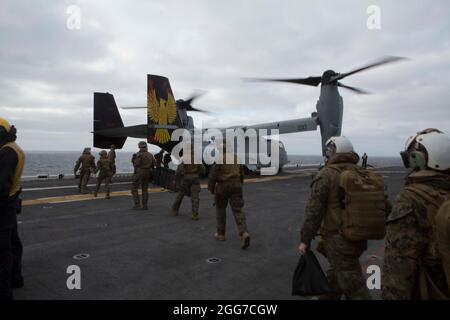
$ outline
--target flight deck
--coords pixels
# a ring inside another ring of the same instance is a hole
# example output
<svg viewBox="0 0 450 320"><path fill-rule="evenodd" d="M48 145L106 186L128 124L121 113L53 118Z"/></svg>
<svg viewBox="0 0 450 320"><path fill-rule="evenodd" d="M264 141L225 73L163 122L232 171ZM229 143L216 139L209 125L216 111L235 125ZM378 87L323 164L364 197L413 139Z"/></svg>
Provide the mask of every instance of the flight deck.
<svg viewBox="0 0 450 320"><path fill-rule="evenodd" d="M202 180L202 190L200 194L200 221L191 220L190 199L185 197L178 216L170 216L169 211L176 196L173 192L151 185L148 210L131 210L132 204L129 176L125 175L113 178L111 200L106 200L101 190L98 198L94 198L92 194L78 195L77 180L71 179L36 181L24 181L23 186L23 211L18 217L20 235L24 244L23 267L25 287L14 291L15 299L268 299L303 299L291 296L291 281L298 258L299 230L304 218L304 211L314 170L292 168L277 176L247 177L244 187L245 212L252 243L247 251L242 250L231 211L228 207L226 242L217 242L214 237L216 223L213 197L206 189L206 180ZM385 178L391 201L402 187L406 169L393 167L377 169ZM370 241L368 250L361 257L363 272L370 265L382 265L384 248L382 241ZM73 264L81 269L81 290L69 290L67 286L67 268ZM372 290L373 298L379 298L379 290ZM326 261L321 255L317 255L326 269ZM96 183L92 177L90 184Z"/></svg>

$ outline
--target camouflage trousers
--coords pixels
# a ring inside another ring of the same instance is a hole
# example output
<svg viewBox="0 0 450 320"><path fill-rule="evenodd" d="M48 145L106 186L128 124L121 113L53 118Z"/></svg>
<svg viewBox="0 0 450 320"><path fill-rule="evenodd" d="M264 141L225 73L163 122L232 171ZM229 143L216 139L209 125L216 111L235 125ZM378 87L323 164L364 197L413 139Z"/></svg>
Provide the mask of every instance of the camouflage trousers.
<svg viewBox="0 0 450 320"><path fill-rule="evenodd" d="M183 179L180 189L174 203L173 204L172 208L177 211L179 210L180 206L185 195L191 197L192 209L192 214L197 216L199 208L199 200L200 186L200 182L198 178L194 179Z"/></svg>
<svg viewBox="0 0 450 320"><path fill-rule="evenodd" d="M151 176L150 171L149 169L138 169L134 174L132 180L132 187L131 192L133 197L134 205L136 206L140 206L141 204L139 195L138 191L140 187L142 190L142 206L147 206L148 200L148 187L150 180Z"/></svg>
<svg viewBox="0 0 450 320"><path fill-rule="evenodd" d="M85 193L88 191L87 186L91 174L91 170L87 169L85 169L80 171L80 174L78 188L81 193Z"/></svg>
<svg viewBox="0 0 450 320"><path fill-rule="evenodd" d="M319 299L324 300L339 300L343 294L346 299L358 300L370 300L372 298L366 285L361 266L359 262L359 258L363 252L367 249L367 241L348 241L338 234L327 235L324 240L324 248L330 266L327 272L327 277L330 287L336 293L320 296Z"/></svg>
<svg viewBox="0 0 450 320"><path fill-rule="evenodd" d="M217 221L217 233L220 235L225 235L226 227L226 209L229 201L231 209L233 213L240 237L245 232L247 232L246 217L242 210L244 205L242 185L239 180L234 181L227 181L218 183L216 187L215 194L216 217Z"/></svg>
<svg viewBox="0 0 450 320"><path fill-rule="evenodd" d="M101 185L104 182L106 190L106 195L109 195L110 193L110 185L112 173L99 173L98 177L97 178L96 192L97 194L100 189Z"/></svg>
<svg viewBox="0 0 450 320"><path fill-rule="evenodd" d="M113 177L116 173L116 166L117 165L113 164L110 166L112 167L112 171L110 175L110 182L112 182L112 179Z"/></svg>

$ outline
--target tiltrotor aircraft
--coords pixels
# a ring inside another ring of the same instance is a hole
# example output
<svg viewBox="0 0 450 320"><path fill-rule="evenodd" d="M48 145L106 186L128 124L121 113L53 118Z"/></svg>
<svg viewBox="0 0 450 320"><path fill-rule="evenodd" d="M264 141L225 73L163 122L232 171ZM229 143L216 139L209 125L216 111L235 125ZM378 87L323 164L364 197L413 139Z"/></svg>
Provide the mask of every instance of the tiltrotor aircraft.
<svg viewBox="0 0 450 320"><path fill-rule="evenodd" d="M192 131L194 130L194 123L192 117L187 114L191 111L201 112L202 110L196 108L191 105L197 96L184 100L175 100L169 81L166 77L155 75L147 75L147 107L131 107L127 109L147 108L147 124L124 127L122 120L113 96L108 93L94 92L94 146L98 148L109 148L112 143L119 149L123 147L127 137L144 138L151 144L157 145L166 151L171 152L173 147L178 143L170 140L171 132L179 127ZM338 87L346 88L360 94L368 93L360 89L342 84L339 80L351 75L374 67L404 59L399 57L385 57L376 62L345 73L337 73L332 70L325 71L322 75L305 78L271 79L249 79L257 81L275 81L314 86L321 84L320 95L316 105L316 112L311 113L311 117L251 125L237 125L229 128L241 128L245 131L249 129L278 129L280 134L308 131L315 131L319 125L322 141L322 151L324 152L325 143L330 137L341 135L343 114L343 101L338 91ZM283 145L280 141L280 168L287 163L287 154ZM248 166L252 170L256 168Z"/></svg>

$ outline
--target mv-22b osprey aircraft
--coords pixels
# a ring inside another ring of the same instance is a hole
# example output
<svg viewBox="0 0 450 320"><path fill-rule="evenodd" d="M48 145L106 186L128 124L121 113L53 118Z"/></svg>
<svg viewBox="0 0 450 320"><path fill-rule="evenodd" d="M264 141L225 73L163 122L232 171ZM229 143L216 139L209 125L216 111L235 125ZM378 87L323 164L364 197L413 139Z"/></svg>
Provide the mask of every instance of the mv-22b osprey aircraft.
<svg viewBox="0 0 450 320"><path fill-rule="evenodd" d="M201 111L191 105L195 97L184 100L175 100L169 81L166 77L155 75L147 75L147 107L128 107L128 109L147 108L147 124L124 127L120 114L112 94L94 92L94 146L98 148L108 148L113 144L119 149L123 147L127 137L142 138L147 139L148 143L156 145L170 153L178 141L171 141L170 137L173 130L180 128L194 132L194 123L192 117L188 116L187 111ZM316 105L316 112L311 113L311 117L251 125L239 125L230 127L230 129L240 128L244 130L253 129L265 129L269 132L274 129L278 129L280 134L284 134L307 131L314 131L319 125L322 141L322 151L324 156L325 143L330 137L342 135L343 101L338 91L338 87L346 88L360 94L368 93L360 89L344 85L338 81L348 76L377 66L403 59L399 57L386 57L376 62L346 73L337 73L331 70L325 71L322 76L303 78L275 79L247 79L254 81L275 81L314 86L321 84L320 95ZM280 169L288 162L286 151L282 143L279 143L279 161ZM260 167L246 164L247 168L253 171ZM266 140L270 143L270 138Z"/></svg>

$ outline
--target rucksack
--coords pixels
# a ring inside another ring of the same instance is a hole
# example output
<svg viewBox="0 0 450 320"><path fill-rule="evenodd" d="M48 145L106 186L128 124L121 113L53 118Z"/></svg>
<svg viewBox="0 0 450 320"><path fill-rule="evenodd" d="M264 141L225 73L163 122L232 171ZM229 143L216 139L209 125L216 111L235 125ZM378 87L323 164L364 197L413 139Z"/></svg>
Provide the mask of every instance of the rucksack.
<svg viewBox="0 0 450 320"><path fill-rule="evenodd" d="M438 190L430 186L422 184L412 184L405 187L405 190L408 190L418 195L428 203L427 212L427 216L432 228L432 251L436 252L437 256L441 258L442 264L446 279L448 291L450 292L450 197L450 192L442 190ZM421 299L449 299L433 282L427 271L421 267L419 273L419 283Z"/></svg>
<svg viewBox="0 0 450 320"><path fill-rule="evenodd" d="M385 235L386 204L385 193L385 186L383 176L371 170L363 169L355 166L341 169L339 177L339 183L341 206L341 232L344 238L351 241L372 240L384 239Z"/></svg>

